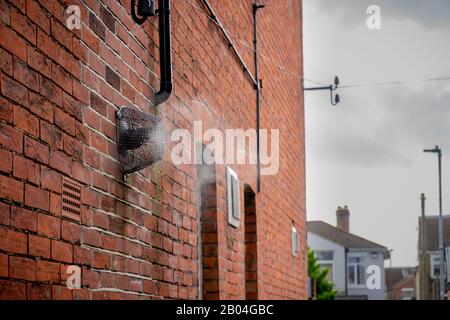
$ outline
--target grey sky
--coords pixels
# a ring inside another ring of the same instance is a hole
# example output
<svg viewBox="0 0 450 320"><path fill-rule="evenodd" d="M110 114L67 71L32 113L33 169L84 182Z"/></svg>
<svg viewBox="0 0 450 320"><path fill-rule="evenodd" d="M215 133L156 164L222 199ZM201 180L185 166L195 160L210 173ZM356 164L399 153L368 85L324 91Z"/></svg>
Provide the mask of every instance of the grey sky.
<svg viewBox="0 0 450 320"><path fill-rule="evenodd" d="M443 148L444 154L443 165L444 211L450 211L450 81L422 81L429 78L450 76L450 1L388 0L381 1L349 0L304 0L304 48L305 78L330 84L335 74L340 75L341 85L354 85L393 81L403 81L400 85L347 88L340 89L341 102L338 107L330 106L328 92L307 92L305 97L307 146L307 198L308 220L319 219L335 224L335 210L338 205L349 205L351 213L351 231L393 249L393 265L416 265L417 218L420 213L420 192L427 194L427 213L437 214L437 161L435 156L422 153L423 148L431 148L438 143ZM382 30L372 31L366 27L367 7L372 4L381 6ZM307 86L315 85L306 81Z"/></svg>

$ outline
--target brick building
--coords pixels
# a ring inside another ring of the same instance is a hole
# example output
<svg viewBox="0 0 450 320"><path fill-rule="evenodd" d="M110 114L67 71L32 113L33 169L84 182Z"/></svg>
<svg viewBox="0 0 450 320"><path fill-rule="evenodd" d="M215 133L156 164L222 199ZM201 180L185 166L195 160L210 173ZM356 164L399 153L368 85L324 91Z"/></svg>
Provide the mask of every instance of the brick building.
<svg viewBox="0 0 450 320"><path fill-rule="evenodd" d="M418 222L418 228L419 232L418 237L418 270L417 274L418 282L418 296L420 300L439 300L440 296L440 291L439 287L440 283L440 263L439 240L439 215L429 215L424 217L426 218L419 217ZM450 256L450 233L446 230L450 230L450 215L443 215L444 239L445 256L444 257L444 266L445 284L450 283L450 269L446 267L449 254Z"/></svg>
<svg viewBox="0 0 450 320"><path fill-rule="evenodd" d="M0 0L0 299L125 299L171 298L186 299L217 298L306 299L306 276L305 175L303 93L301 89L302 59L301 0L265 1L266 6L258 15L259 67L263 85L261 96L261 128L280 128L280 166L277 175L262 176L261 192L257 192L255 165L230 165L239 178L241 222L237 228L228 223L226 165L174 165L170 158L170 142L166 146L163 160L123 179L116 144L116 111L123 105L161 116L167 133L179 127L192 131L194 121L203 121L203 126L223 130L230 128L256 128L255 89L201 0L171 1L173 80L173 92L167 102L156 107L154 103L160 76L158 17L150 17L140 26L131 18L131 0ZM211 5L253 75L253 0L226 1L210 0ZM63 211L62 196L80 188L80 213ZM66 9L70 4L80 7L81 28L68 29ZM81 288L69 289L66 285L69 265L81 269ZM299 250L293 253L292 230L298 230Z"/></svg>
<svg viewBox="0 0 450 320"><path fill-rule="evenodd" d="M386 268L385 273L387 291L386 292L388 300L417 300L417 268L413 267L393 267L391 268Z"/></svg>

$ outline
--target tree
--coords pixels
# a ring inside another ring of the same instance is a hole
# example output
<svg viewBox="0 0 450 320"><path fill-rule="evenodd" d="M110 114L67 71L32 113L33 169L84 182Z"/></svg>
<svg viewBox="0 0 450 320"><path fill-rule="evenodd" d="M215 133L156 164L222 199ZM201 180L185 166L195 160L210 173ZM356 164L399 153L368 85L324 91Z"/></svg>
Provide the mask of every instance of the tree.
<svg viewBox="0 0 450 320"><path fill-rule="evenodd" d="M334 286L332 282L328 280L327 276L329 272L329 269L322 269L318 263L316 257L314 253L315 252L308 248L308 274L311 279L313 284L311 284L315 287L316 299L319 300L333 300L336 296L336 290L334 290Z"/></svg>

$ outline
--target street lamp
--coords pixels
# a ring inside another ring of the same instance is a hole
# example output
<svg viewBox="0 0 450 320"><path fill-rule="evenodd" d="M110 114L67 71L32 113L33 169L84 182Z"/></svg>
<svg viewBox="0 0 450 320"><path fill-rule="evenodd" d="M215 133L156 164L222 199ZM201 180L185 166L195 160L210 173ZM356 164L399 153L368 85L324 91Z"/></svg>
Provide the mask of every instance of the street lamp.
<svg viewBox="0 0 450 320"><path fill-rule="evenodd" d="M438 161L439 197L439 240L440 262L440 299L445 301L445 281L444 260L445 251L444 244L444 237L443 239L444 232L443 227L442 204L442 189L441 168L441 164L442 152L438 145L433 149L426 149L422 151L430 153L436 153L438 156Z"/></svg>
<svg viewBox="0 0 450 320"><path fill-rule="evenodd" d="M338 76L335 76L334 80L334 84L327 86L312 87L308 88L302 88L306 91L326 90L328 90L330 91L330 95L331 103L334 107L336 105L340 102L340 98L339 94L335 94L333 100L333 93L338 87L340 83L339 80Z"/></svg>

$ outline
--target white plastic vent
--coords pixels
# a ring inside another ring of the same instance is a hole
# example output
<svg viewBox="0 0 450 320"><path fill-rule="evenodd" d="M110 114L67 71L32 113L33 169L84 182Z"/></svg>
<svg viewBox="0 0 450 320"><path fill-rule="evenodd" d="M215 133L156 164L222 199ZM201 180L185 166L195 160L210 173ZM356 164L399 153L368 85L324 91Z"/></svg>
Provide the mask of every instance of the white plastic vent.
<svg viewBox="0 0 450 320"><path fill-rule="evenodd" d="M299 237L297 229L293 226L292 227L291 235L292 241L292 255L296 257L300 250L299 245Z"/></svg>
<svg viewBox="0 0 450 320"><path fill-rule="evenodd" d="M233 226L237 228L239 227L239 223L241 218L240 207L240 191L239 180L237 174L231 168L227 167L227 191L228 213L228 223Z"/></svg>

